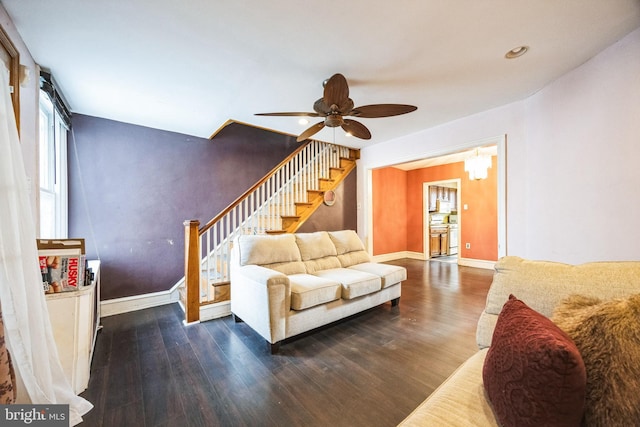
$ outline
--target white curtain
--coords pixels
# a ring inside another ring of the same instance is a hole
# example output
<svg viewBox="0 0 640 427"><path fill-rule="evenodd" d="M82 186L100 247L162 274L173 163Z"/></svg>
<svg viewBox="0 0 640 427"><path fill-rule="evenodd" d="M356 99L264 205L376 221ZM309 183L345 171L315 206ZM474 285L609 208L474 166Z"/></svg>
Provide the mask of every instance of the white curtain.
<svg viewBox="0 0 640 427"><path fill-rule="evenodd" d="M28 184L10 96L8 78L6 72L0 72L0 258L0 297L5 325L7 342L14 366L33 404L70 404L70 426L82 422L81 417L93 407L91 403L76 395L64 375L51 329L37 258L36 228L30 205Z"/></svg>

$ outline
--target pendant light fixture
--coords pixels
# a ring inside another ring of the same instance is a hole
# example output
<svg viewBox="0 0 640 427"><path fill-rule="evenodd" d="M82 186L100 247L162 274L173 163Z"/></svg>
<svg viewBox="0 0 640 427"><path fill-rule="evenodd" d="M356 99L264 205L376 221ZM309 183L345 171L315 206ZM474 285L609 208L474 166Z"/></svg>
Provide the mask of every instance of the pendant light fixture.
<svg viewBox="0 0 640 427"><path fill-rule="evenodd" d="M480 149L476 148L474 151L474 155L470 157L465 160L465 172L468 172L470 180L477 180L486 179L488 176L488 168L492 167L491 156L486 154L480 154Z"/></svg>

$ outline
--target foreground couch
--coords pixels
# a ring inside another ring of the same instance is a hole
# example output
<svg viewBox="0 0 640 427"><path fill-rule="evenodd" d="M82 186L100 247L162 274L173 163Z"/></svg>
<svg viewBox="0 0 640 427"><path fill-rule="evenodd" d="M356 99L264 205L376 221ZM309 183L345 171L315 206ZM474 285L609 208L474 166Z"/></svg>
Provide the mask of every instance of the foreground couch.
<svg viewBox="0 0 640 427"><path fill-rule="evenodd" d="M231 312L237 321L244 321L269 342L272 353L276 353L283 340L387 302L397 305L401 295L401 282L406 279L406 269L402 267L372 262L357 234L351 230L340 231L271 235L241 235L234 242L230 261L231 297Z"/></svg>
<svg viewBox="0 0 640 427"><path fill-rule="evenodd" d="M479 319L476 337L479 350L462 365L399 425L405 426L434 426L563 425L640 426L640 262L595 262L575 266L558 263L526 260L516 257L504 257L496 263L493 281L487 297L486 306ZM553 369L548 369L549 360L553 360Z"/></svg>

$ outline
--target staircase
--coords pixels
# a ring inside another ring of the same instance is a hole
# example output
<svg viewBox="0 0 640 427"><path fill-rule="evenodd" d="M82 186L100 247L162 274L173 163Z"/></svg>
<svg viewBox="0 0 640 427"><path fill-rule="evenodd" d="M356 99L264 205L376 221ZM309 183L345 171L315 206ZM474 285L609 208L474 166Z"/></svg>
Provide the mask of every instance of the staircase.
<svg viewBox="0 0 640 427"><path fill-rule="evenodd" d="M359 150L313 140L303 145L219 214L201 228L198 220L185 221L185 277L178 285L187 323L200 321L200 307L228 300L230 282L229 271L229 257L233 240L241 234L293 233L304 223L323 202L325 192L335 189L356 166L356 161L359 157Z"/></svg>

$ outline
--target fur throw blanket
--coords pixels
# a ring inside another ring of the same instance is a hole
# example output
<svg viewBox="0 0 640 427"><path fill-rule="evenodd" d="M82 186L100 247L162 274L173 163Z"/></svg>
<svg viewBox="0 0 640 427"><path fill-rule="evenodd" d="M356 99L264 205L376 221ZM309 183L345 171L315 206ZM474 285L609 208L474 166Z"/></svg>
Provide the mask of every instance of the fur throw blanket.
<svg viewBox="0 0 640 427"><path fill-rule="evenodd" d="M584 422L585 426L621 426L640 425L640 293L624 299L604 301L594 298L577 295L570 296L561 302L553 313L552 321L573 339L584 361L587 375L586 400Z"/></svg>

